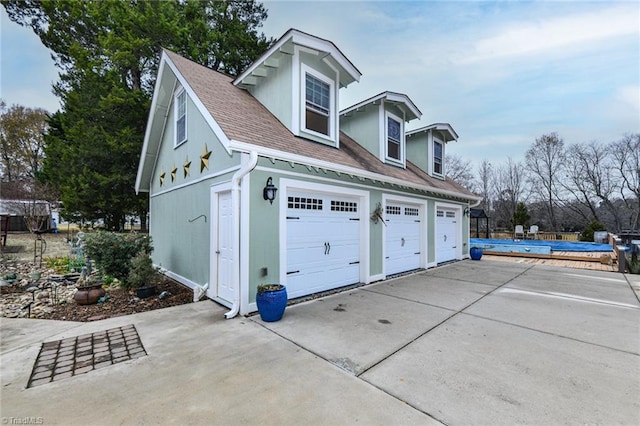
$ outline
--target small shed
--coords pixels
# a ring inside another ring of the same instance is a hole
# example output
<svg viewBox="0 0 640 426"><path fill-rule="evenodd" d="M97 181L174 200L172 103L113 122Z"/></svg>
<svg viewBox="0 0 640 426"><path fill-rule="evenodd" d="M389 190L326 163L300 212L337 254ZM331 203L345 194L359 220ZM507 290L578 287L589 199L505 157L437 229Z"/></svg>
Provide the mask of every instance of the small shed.
<svg viewBox="0 0 640 426"><path fill-rule="evenodd" d="M480 219L485 219L485 238L489 238L489 218L485 213L484 209L478 209L470 208L470 225L475 222L475 233L472 234L474 238L481 238L480 235L479 223Z"/></svg>
<svg viewBox="0 0 640 426"><path fill-rule="evenodd" d="M47 231L51 228L51 207L49 201L39 200L12 200L4 199L0 201L0 213L3 237L5 238L7 231L29 231L28 222L33 226L39 228L35 230L42 232Z"/></svg>

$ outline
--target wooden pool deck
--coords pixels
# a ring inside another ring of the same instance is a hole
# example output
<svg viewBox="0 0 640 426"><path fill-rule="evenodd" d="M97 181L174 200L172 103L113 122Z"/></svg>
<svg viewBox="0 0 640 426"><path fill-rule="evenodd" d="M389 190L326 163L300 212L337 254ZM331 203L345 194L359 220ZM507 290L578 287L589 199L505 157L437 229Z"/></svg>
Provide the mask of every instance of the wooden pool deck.
<svg viewBox="0 0 640 426"><path fill-rule="evenodd" d="M505 253L485 251L482 257L490 260L507 261L521 263L534 264L581 269L616 272L618 271L618 266L615 260L615 254L613 251L609 252L570 252L554 251L551 255L519 253ZM611 263L602 263L600 259L603 255L607 255L614 259Z"/></svg>

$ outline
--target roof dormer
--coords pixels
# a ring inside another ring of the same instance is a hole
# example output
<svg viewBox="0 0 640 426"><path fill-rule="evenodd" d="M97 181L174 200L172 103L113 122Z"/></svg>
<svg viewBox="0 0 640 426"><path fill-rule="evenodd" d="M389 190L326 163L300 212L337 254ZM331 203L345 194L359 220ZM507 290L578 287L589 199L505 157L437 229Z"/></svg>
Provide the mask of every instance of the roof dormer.
<svg viewBox="0 0 640 426"><path fill-rule="evenodd" d="M423 115L407 95L391 92L384 92L343 110L340 114L340 129L381 160L386 163L401 167L406 167L405 124Z"/></svg>
<svg viewBox="0 0 640 426"><path fill-rule="evenodd" d="M361 74L357 69L332 42L291 28L266 52L238 77L234 80L233 84L248 91L285 125L295 135L335 147L339 147L338 110L339 89L359 80Z"/></svg>
<svg viewBox="0 0 640 426"><path fill-rule="evenodd" d="M446 143L458 140L458 135L450 124L446 123L435 123L406 133L407 152L411 162L433 177L444 179L446 174L445 169L445 151Z"/></svg>

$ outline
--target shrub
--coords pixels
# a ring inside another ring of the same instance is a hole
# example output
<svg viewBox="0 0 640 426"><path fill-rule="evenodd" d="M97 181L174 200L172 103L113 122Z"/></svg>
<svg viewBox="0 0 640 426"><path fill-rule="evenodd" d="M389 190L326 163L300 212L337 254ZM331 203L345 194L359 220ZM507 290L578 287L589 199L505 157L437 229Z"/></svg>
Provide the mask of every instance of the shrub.
<svg viewBox="0 0 640 426"><path fill-rule="evenodd" d="M123 281L128 277L131 267L131 262L132 258L142 251L148 255L153 251L151 237L145 234L127 233L119 233L100 231L85 235L85 252L93 262L103 275L109 275Z"/></svg>
<svg viewBox="0 0 640 426"><path fill-rule="evenodd" d="M157 269L153 267L152 260L148 253L143 250L131 259L131 267L127 278L124 284L125 289L133 287L138 288L154 284L159 280L159 273Z"/></svg>
<svg viewBox="0 0 640 426"><path fill-rule="evenodd" d="M584 241L593 242L594 240L594 233L597 231L604 231L607 229L599 222L594 219L583 231L579 236L580 241Z"/></svg>

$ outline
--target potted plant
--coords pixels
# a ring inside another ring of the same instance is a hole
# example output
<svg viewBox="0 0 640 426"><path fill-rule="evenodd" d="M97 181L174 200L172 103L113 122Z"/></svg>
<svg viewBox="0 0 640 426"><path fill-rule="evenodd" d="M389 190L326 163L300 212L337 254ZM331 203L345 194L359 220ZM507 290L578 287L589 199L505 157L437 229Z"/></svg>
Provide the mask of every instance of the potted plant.
<svg viewBox="0 0 640 426"><path fill-rule="evenodd" d="M105 296L106 292L102 287L102 281L96 275L88 275L88 276L80 278L77 283L77 290L73 297L76 303L80 305L87 305L96 304L101 297Z"/></svg>
<svg viewBox="0 0 640 426"><path fill-rule="evenodd" d="M287 302L287 296L286 287L280 284L260 284L257 289L256 302L262 320L266 322L273 322L278 321L282 318Z"/></svg>
<svg viewBox="0 0 640 426"><path fill-rule="evenodd" d="M475 247L471 247L470 252L470 256L472 260L480 260L483 254L483 250L481 247L477 247L473 246Z"/></svg>
<svg viewBox="0 0 640 426"><path fill-rule="evenodd" d="M150 255L142 249L136 256L131 259L131 266L126 283L126 287L132 287L136 289L136 296L140 298L147 298L156 294L156 286L160 278L160 273L153 265Z"/></svg>

